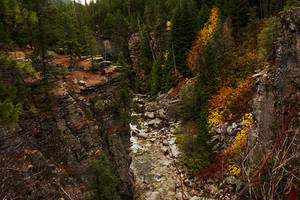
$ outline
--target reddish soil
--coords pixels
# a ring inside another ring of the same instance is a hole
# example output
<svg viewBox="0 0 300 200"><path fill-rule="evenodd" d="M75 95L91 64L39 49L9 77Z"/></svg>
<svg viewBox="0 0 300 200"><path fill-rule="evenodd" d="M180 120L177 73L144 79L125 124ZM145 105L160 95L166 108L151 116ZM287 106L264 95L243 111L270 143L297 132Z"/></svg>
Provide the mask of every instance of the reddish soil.
<svg viewBox="0 0 300 200"><path fill-rule="evenodd" d="M56 63L63 63L65 67L68 67L70 64L70 57L67 55L59 55L58 58L54 59L53 62ZM83 67L85 70L89 69L91 67L91 63L88 61L81 61L76 64L77 65Z"/></svg>
<svg viewBox="0 0 300 200"><path fill-rule="evenodd" d="M101 75L101 73L90 73L79 71L73 71L75 72L71 72L71 78L72 80L76 79L79 83L79 81L84 81L86 86L89 87L93 85L95 85L104 81L106 81L109 79L105 76Z"/></svg>
<svg viewBox="0 0 300 200"><path fill-rule="evenodd" d="M66 55L59 55L58 57L60 58L56 58L52 61L57 64L59 63L63 63L65 67L68 67L70 64L70 58Z"/></svg>
<svg viewBox="0 0 300 200"><path fill-rule="evenodd" d="M23 58L28 55L32 53L32 50L25 50L21 51L16 51L8 52L8 55L12 56L16 58Z"/></svg>
<svg viewBox="0 0 300 200"><path fill-rule="evenodd" d="M74 71L69 71L69 72L66 79L61 79L56 82L56 88L51 91L52 94L57 95L62 95L66 94L68 90L72 90L77 91L82 87L88 87L105 82L109 80L109 77L114 76L118 73L114 72L115 66L111 65L111 66L104 69L105 75L101 74L100 72L96 72ZM67 55L57 55L59 56L52 61L55 63L63 63L66 68L70 65L70 57ZM9 52L9 55L18 58L22 58L32 52L32 50L15 50L17 51ZM92 66L91 65L90 61L81 61L76 64L80 66L86 70L90 68ZM37 77L33 78L34 77L29 77L24 79L24 82L28 83L36 81L36 80L41 79L40 78L39 74Z"/></svg>

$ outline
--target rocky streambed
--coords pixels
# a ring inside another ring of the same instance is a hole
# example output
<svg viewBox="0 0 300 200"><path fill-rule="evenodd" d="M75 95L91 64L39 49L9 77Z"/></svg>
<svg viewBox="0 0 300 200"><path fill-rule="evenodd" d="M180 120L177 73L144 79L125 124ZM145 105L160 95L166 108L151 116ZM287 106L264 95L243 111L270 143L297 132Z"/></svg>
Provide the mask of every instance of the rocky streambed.
<svg viewBox="0 0 300 200"><path fill-rule="evenodd" d="M192 184L184 173L178 159L179 153L175 143L176 137L173 133L173 130L180 125L180 121L172 120L168 119L168 108L163 104L148 102L146 96L138 95L134 98L136 103L144 112L139 113L133 112L132 115L138 119L136 124L130 124L131 132L131 152L132 162L130 168L134 175L135 195L134 199L139 200L161 200L190 199L194 200L201 199L206 199L198 197L199 191L195 190Z"/></svg>

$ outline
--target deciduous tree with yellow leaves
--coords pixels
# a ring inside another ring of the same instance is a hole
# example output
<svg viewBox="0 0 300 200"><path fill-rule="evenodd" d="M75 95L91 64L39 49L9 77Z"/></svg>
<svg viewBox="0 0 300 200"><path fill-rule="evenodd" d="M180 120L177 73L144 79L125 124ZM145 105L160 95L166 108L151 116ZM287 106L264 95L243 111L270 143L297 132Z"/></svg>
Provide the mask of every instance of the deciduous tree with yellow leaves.
<svg viewBox="0 0 300 200"><path fill-rule="evenodd" d="M191 49L188 53L187 61L188 65L188 66L192 71L196 71L199 61L199 60L203 54L203 52L207 46L208 42L212 40L214 36L216 31L217 25L219 19L218 15L219 9L215 6L211 11L210 17L208 21L209 22L206 22L203 29L199 31L197 35L197 39L195 40Z"/></svg>

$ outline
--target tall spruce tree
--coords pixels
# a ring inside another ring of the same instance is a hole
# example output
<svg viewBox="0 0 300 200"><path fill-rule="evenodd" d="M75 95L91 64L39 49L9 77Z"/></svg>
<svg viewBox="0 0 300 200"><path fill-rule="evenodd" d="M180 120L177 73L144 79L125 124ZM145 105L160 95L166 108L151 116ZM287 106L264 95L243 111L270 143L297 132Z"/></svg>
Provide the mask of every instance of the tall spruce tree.
<svg viewBox="0 0 300 200"><path fill-rule="evenodd" d="M76 56L80 54L81 54L81 46L78 41L76 24L76 20L74 11L71 4L70 4L68 5L61 6L61 9L65 12L60 12L58 16L58 20L59 40L59 46L63 48L65 52L67 52L71 59L72 62Z"/></svg>
<svg viewBox="0 0 300 200"><path fill-rule="evenodd" d="M200 6L198 15L197 17L198 29L202 29L204 25L204 23L208 20L209 16L209 10L210 10L206 2L207 1L202 1Z"/></svg>
<svg viewBox="0 0 300 200"><path fill-rule="evenodd" d="M183 1L179 1L176 10L172 19L172 29L170 34L169 47L170 55L174 56L175 63L174 64L176 68L180 73L181 75L186 76L190 75L189 71L186 65L187 52L191 47L196 35L198 26L196 20L198 12L197 7L194 0L187 0Z"/></svg>
<svg viewBox="0 0 300 200"><path fill-rule="evenodd" d="M26 63L17 62L14 58L10 57L3 53L0 53L0 125L6 125L11 126L15 125L18 121L19 117L22 113L23 109L23 104L29 94L29 88L27 88L23 82L24 75L34 75L35 72L30 64Z"/></svg>
<svg viewBox="0 0 300 200"><path fill-rule="evenodd" d="M115 176L111 162L108 159L104 153L102 153L97 157L99 158L90 161L90 165L88 171L93 177L93 179L88 188L91 192L92 190L93 194L91 198L93 200L110 200L116 198L117 194L116 187L119 181L119 179Z"/></svg>
<svg viewBox="0 0 300 200"><path fill-rule="evenodd" d="M158 61L155 61L153 64L151 72L151 85L150 92L152 97L155 97L159 91L160 89L160 68L161 68Z"/></svg>
<svg viewBox="0 0 300 200"><path fill-rule="evenodd" d="M42 72L43 79L47 84L50 70L48 63L48 59L47 52L51 45L57 41L57 27L56 23L57 15L57 9L51 1L47 0L24 0L24 4L27 9L32 11L36 13L37 19L37 23L36 27L33 32L34 57L34 61L35 66L38 70Z"/></svg>

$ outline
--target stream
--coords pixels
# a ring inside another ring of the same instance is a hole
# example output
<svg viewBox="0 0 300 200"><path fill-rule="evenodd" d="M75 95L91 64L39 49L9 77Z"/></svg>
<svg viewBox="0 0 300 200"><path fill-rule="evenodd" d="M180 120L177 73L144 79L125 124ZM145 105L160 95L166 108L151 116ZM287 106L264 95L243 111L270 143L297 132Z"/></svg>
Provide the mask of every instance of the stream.
<svg viewBox="0 0 300 200"><path fill-rule="evenodd" d="M147 102L146 98L141 99L141 96L134 98L139 107L143 107L146 112L140 113L132 112L132 115L138 119L138 124L130 124L131 134L131 149L132 162L130 168L134 175L135 193L135 200L173 200L178 199L182 200L189 199L196 200L201 198L194 196L198 192L186 186L187 179L180 168L178 158L179 152L175 143L176 137L173 133L173 130L180 125L180 122L169 122L162 117L165 111L160 108L160 113L156 110L147 111Z"/></svg>

